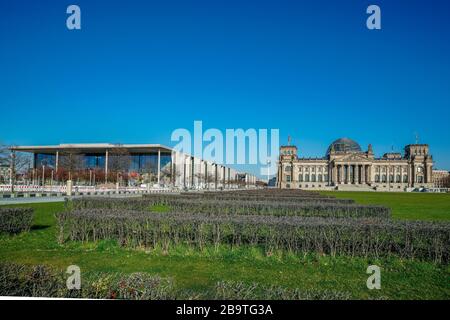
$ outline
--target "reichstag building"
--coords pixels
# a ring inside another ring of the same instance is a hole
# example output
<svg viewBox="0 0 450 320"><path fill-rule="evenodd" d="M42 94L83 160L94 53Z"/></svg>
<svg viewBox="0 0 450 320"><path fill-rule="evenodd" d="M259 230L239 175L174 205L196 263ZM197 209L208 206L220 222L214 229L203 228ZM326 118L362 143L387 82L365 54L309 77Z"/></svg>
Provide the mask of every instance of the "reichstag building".
<svg viewBox="0 0 450 320"><path fill-rule="evenodd" d="M324 157L318 158L304 158L298 157L296 146L290 145L280 147L280 154L278 166L277 183L277 188L290 188L332 190L351 190L402 191L409 191L416 188L432 187L433 158L429 153L429 146L425 144L409 144L404 149L404 154L391 152L385 154L379 158L375 157L371 144L364 152L357 142L347 138L340 138L330 145Z"/></svg>

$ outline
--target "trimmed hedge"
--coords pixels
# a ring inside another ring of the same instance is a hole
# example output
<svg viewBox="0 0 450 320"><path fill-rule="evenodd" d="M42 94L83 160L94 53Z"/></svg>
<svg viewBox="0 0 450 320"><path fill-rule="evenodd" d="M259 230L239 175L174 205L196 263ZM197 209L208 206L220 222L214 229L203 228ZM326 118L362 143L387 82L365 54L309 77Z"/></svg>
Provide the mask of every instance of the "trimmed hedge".
<svg viewBox="0 0 450 320"><path fill-rule="evenodd" d="M342 292L334 290L302 290L297 288L293 289L277 286L262 286L256 283L248 284L239 281L219 281L215 287L215 299L222 300L348 300L352 298L351 294L347 292Z"/></svg>
<svg viewBox="0 0 450 320"><path fill-rule="evenodd" d="M33 217L34 212L32 208L0 208L0 233L7 233L14 234L30 230L32 225Z"/></svg>
<svg viewBox="0 0 450 320"><path fill-rule="evenodd" d="M375 258L392 255L403 257L447 263L449 259L450 241L450 223L444 223L358 219L345 219L289 216L281 217L272 216L188 214L184 213L153 213L125 210L90 209L64 212L58 215L60 230L59 240L92 241L107 239L116 239L120 245L134 247L142 246L149 247L162 247L165 251L176 244L187 244L201 249L208 245L225 245L236 246L249 245L260 246L267 252L280 249L302 254L310 252L316 252L333 255L362 256Z"/></svg>
<svg viewBox="0 0 450 320"><path fill-rule="evenodd" d="M168 211L190 213L230 214L239 215L263 215L286 216L324 217L347 218L380 218L387 219L391 217L391 212L389 208L378 206L373 206L354 204L337 203L317 201L311 201L300 203L291 203L263 201L232 201L228 200L219 202L208 200L174 200L167 203L170 208Z"/></svg>
<svg viewBox="0 0 450 320"><path fill-rule="evenodd" d="M50 297L73 298L112 299L149 300L158 300L175 299L177 294L174 288L173 281L169 278L162 278L158 276L154 276L144 273L123 274L117 273L81 273L81 290L68 290L66 284L68 274L54 270L42 265L30 266L7 263L0 263L0 296Z"/></svg>
<svg viewBox="0 0 450 320"><path fill-rule="evenodd" d="M70 202L67 202L66 207L72 209L106 208L111 209L150 210L155 205L167 205L169 211L173 212L196 213L203 213L219 215L223 214L230 215L264 215L287 216L310 216L347 218L351 217L358 218L379 218L386 219L391 217L391 213L390 209L385 207L354 204L347 204L342 202L320 201L306 201L299 203L295 203L276 201L243 201L223 200L219 202L213 200L174 198L157 197L150 199L122 199L100 198L85 198L75 199Z"/></svg>
<svg viewBox="0 0 450 320"><path fill-rule="evenodd" d="M68 274L53 269L43 265L31 266L8 263L0 263L0 296L46 297L55 298L121 299L136 300L212 299L229 300L324 300L351 299L350 293L326 290L304 290L287 288L279 286L261 286L257 284L247 284L242 282L228 281L218 281L213 288L198 292L181 290L174 285L174 281L170 278L163 278L145 273L135 273L129 274L117 273L89 272L81 274L81 290L68 290L66 284Z"/></svg>

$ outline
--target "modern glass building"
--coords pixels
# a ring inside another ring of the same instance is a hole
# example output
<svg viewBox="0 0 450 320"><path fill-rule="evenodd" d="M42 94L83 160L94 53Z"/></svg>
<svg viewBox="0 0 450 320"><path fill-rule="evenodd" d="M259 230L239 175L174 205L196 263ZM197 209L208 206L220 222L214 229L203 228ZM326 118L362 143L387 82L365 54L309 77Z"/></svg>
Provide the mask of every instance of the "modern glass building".
<svg viewBox="0 0 450 320"><path fill-rule="evenodd" d="M171 148L160 144L67 144L40 146L17 146L12 148L12 152L28 152L33 153L33 170L41 170L45 172L50 169L55 176L64 171L85 171L95 172L107 182L111 174L122 173L130 174L134 177L145 175L152 175L155 179L154 183L192 188L211 187L224 187L238 181L238 173L233 169L188 155L177 152ZM246 177L245 182L249 184L256 184L256 177L243 173Z"/></svg>

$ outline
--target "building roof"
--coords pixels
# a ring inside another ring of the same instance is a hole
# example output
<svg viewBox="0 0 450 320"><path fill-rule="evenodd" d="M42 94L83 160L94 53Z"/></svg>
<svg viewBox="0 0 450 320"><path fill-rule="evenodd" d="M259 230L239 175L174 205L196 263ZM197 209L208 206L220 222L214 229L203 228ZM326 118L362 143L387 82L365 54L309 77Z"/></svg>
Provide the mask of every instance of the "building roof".
<svg viewBox="0 0 450 320"><path fill-rule="evenodd" d="M90 144L65 144L53 145L31 146L17 146L11 147L11 150L24 152L43 153L54 153L57 151L72 150L76 150L83 153L96 152L104 152L107 150L118 148L124 148L131 152L152 152L160 150L164 152L171 152L172 148L159 144L122 144L100 143L94 143Z"/></svg>

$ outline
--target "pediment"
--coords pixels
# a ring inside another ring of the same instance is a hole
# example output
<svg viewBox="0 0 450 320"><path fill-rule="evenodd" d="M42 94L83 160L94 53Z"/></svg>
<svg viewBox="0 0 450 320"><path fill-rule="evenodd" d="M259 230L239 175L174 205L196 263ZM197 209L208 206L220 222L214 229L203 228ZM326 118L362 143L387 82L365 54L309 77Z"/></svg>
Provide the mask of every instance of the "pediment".
<svg viewBox="0 0 450 320"><path fill-rule="evenodd" d="M365 155L356 153L350 153L352 154L348 154L336 157L333 160L336 162L371 162Z"/></svg>

